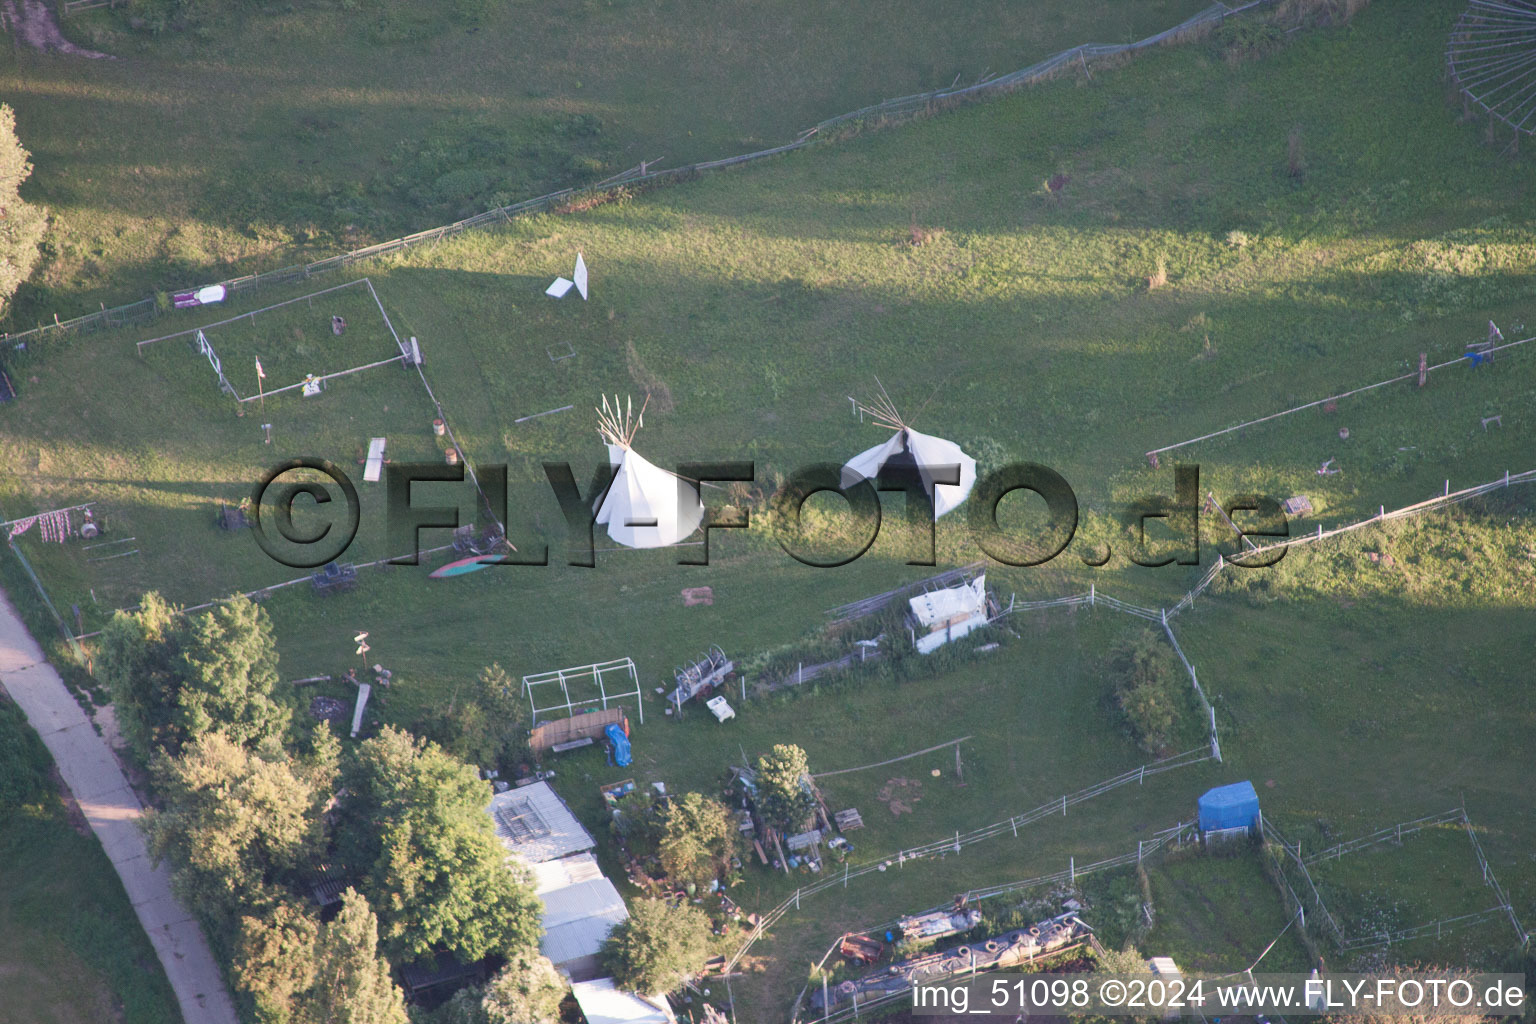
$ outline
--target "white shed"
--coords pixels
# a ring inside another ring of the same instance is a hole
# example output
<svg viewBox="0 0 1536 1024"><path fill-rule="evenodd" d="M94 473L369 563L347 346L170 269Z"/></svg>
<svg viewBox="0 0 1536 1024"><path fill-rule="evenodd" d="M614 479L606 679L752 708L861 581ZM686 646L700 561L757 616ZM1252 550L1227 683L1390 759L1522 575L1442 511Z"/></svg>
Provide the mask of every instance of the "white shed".
<svg viewBox="0 0 1536 1024"><path fill-rule="evenodd" d="M915 644L920 653L929 653L946 643L964 636L987 623L987 602L984 572L973 580L952 587L926 592L909 599L909 615L914 624Z"/></svg>

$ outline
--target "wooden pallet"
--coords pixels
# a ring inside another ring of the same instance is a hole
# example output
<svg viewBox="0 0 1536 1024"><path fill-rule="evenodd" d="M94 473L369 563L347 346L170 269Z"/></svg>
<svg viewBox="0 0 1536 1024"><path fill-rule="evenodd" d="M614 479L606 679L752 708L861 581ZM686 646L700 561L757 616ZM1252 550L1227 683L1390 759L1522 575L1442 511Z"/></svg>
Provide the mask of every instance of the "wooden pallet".
<svg viewBox="0 0 1536 1024"><path fill-rule="evenodd" d="M855 808L849 808L837 812L833 817L839 831L847 831L864 827L859 810Z"/></svg>

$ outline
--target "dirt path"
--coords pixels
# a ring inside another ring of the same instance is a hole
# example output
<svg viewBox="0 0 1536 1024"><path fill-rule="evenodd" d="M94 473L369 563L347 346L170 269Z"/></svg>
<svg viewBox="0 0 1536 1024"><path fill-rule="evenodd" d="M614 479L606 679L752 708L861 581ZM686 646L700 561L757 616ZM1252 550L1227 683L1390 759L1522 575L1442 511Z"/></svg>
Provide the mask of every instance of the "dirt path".
<svg viewBox="0 0 1536 1024"><path fill-rule="evenodd" d="M52 6L40 0L4 0L3 6L5 26L11 33L27 45L45 53L52 52L94 59L117 59L108 54L82 48L74 44L63 36L56 22Z"/></svg>
<svg viewBox="0 0 1536 1024"><path fill-rule="evenodd" d="M179 1003L186 1024L236 1024L235 1010L199 925L172 893L168 866L152 864L137 822L144 811L104 738L99 736L4 594L0 590L0 683L22 710L51 753L87 824L102 844L162 964Z"/></svg>

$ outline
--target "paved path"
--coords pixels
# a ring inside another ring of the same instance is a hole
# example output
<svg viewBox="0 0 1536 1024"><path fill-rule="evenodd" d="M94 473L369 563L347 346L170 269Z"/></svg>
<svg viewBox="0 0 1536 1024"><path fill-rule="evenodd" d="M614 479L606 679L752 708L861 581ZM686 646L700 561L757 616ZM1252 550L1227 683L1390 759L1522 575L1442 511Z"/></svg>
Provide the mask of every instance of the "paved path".
<svg viewBox="0 0 1536 1024"><path fill-rule="evenodd" d="M16 610L0 590L0 681L48 747L87 821L105 849L158 956L178 1000L186 1024L238 1024L234 1009L199 925L172 893L167 866L153 867L137 820L144 812L106 741L98 734L26 628Z"/></svg>

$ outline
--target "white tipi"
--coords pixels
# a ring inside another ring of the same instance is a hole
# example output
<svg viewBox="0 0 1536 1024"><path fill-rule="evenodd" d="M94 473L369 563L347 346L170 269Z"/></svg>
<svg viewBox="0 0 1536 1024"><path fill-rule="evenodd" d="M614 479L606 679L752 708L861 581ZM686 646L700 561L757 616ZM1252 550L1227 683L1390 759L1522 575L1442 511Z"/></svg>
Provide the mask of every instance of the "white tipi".
<svg viewBox="0 0 1536 1024"><path fill-rule="evenodd" d="M669 546L684 540L696 530L703 518L704 510L696 485L652 464L634 451L631 445L634 434L643 424L644 404L638 416L632 416L632 405L626 402L622 409L616 395L611 408L605 395L599 413L599 434L607 445L610 462L615 468L613 481L596 506L595 524L606 527L609 536L620 545L633 548L651 548Z"/></svg>
<svg viewBox="0 0 1536 1024"><path fill-rule="evenodd" d="M915 431L905 423L881 386L881 396L869 405L859 405L860 410L873 417L875 424L897 431L888 441L862 452L843 466L842 483L845 488L863 479L874 480L883 469L892 472L917 472L932 500L935 519L960 506L969 494L975 482L977 463L952 441ZM959 466L959 479L957 484L935 483L933 478L938 468Z"/></svg>

